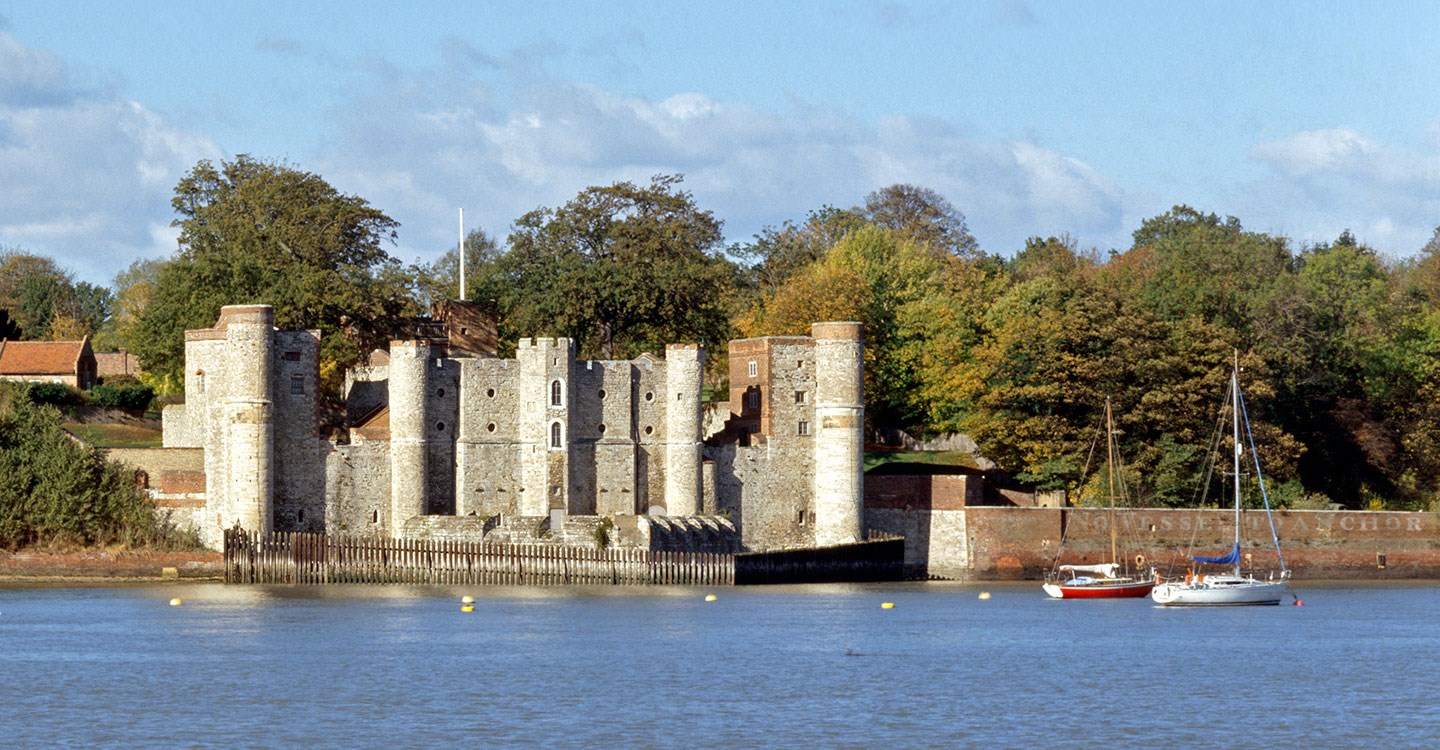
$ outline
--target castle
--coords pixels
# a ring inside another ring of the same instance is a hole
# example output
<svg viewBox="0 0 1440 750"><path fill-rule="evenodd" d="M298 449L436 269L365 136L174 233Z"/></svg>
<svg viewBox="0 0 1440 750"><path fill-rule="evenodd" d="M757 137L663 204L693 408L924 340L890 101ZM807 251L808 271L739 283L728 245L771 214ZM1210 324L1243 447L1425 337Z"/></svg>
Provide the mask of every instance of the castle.
<svg viewBox="0 0 1440 750"><path fill-rule="evenodd" d="M562 337L520 340L514 360L455 350L432 337L390 342L389 351L346 373L347 433L340 441L318 436L319 332L277 330L269 305L224 306L214 328L186 331L185 402L164 410L164 444L172 458L150 457L160 475L178 454L204 466L202 486L180 495L155 486L151 493L209 546L219 546L224 529L369 534L395 537L438 534L470 539L543 528L560 536L577 521L606 519L624 529L702 530L702 539L729 538L730 548L756 550L845 544L862 537L863 342L859 323L816 323L810 336L767 337L730 342L730 412L707 435L702 389L705 350L694 344L670 344L662 357L649 354L630 360L576 360L574 343ZM648 533L629 537L632 544L656 544Z"/></svg>

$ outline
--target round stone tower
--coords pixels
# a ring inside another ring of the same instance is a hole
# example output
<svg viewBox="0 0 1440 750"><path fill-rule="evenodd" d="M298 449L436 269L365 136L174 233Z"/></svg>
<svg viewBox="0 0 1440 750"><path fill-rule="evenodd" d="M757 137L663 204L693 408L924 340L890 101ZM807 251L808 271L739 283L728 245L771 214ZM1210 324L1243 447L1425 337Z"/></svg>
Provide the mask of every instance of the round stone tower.
<svg viewBox="0 0 1440 750"><path fill-rule="evenodd" d="M274 456L274 394L271 374L273 359L273 308L267 305L223 306L220 319L225 322L224 371L225 478L224 491L229 513L224 524L236 523L251 532L270 533L273 529Z"/></svg>
<svg viewBox="0 0 1440 750"><path fill-rule="evenodd" d="M858 542L861 538L863 495L863 324L856 322L827 322L812 324L812 336L815 342L816 400L815 407L816 428L814 472L815 543L820 546Z"/></svg>
<svg viewBox="0 0 1440 750"><path fill-rule="evenodd" d="M388 386L390 438L390 474L391 480L390 533L393 538L401 537L406 519L426 514L428 507L428 446L426 438L426 382L427 366L431 353L429 343L425 341L391 341Z"/></svg>
<svg viewBox="0 0 1440 750"><path fill-rule="evenodd" d="M677 516L695 515L699 510L701 487L702 439L702 415L701 392L703 381L704 350L694 344L671 344L666 349L666 373L668 397L666 401L666 444L665 505L667 514Z"/></svg>

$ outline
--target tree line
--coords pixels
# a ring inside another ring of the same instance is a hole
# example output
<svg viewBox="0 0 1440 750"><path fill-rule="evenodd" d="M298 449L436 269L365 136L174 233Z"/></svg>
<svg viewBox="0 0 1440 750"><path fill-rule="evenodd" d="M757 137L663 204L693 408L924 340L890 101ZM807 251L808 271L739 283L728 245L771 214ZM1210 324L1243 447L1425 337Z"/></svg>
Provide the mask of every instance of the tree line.
<svg viewBox="0 0 1440 750"><path fill-rule="evenodd" d="M586 357L627 358L674 341L700 341L720 364L730 338L805 333L814 320L859 320L866 325L867 418L871 426L928 434L968 433L992 461L1043 488L1082 489L1105 401L1113 403L1128 485L1144 504L1182 506L1199 502L1207 449L1233 356L1238 352L1254 430L1278 500L1293 507L1425 507L1440 493L1440 231L1413 259L1386 259L1347 232L1329 242L1301 245L1183 205L1141 223L1127 249L1084 249L1068 237L1035 237L1008 254L980 249L961 212L935 191L911 185L884 186L853 207L825 206L726 246L721 219L698 205L677 174L586 188L564 205L538 208L516 219L504 241L472 230L463 242L468 297L496 317L504 355L521 335L569 336ZM429 263L403 263L389 252L399 225L364 199L339 192L317 174L243 155L217 165L202 160L177 184L173 201L180 243L169 259L136 261L108 290L74 282L52 262L16 248L0 251L1 320L26 338L63 338L83 332L138 353L152 385L173 391L182 379L184 329L212 326L222 304L267 303L276 306L277 326L321 330L322 384L337 400L345 369L405 328L432 300L458 297L458 248ZM706 376L718 386L723 366Z"/></svg>

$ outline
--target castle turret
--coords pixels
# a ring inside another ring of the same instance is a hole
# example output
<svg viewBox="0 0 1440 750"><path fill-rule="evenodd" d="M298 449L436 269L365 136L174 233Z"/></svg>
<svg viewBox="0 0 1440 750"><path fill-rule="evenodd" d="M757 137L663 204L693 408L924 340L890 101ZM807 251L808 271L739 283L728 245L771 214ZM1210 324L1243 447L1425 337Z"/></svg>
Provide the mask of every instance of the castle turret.
<svg viewBox="0 0 1440 750"><path fill-rule="evenodd" d="M681 345L668 345L666 352L666 370L668 398L665 405L667 442L666 449L665 502L666 514L678 516L694 515L700 511L702 447L702 415L701 392L703 381L704 350L695 344Z"/></svg>
<svg viewBox="0 0 1440 750"><path fill-rule="evenodd" d="M522 484L517 506L521 515L550 515L552 511L567 512L571 488L568 459L568 452L572 437L570 413L574 348L570 338L534 338L517 342L517 356L520 366L520 412L517 436L521 448Z"/></svg>
<svg viewBox="0 0 1440 750"><path fill-rule="evenodd" d="M391 481L390 530L392 537L400 537L406 520L426 513L428 508L428 442L426 438L426 416L427 364L431 354L429 343L423 340L390 342L388 391L390 430L390 477Z"/></svg>
<svg viewBox="0 0 1440 750"><path fill-rule="evenodd" d="M273 354L273 308L267 305L223 306L220 319L226 322L224 356L226 383L224 402L225 458L225 503L228 507L227 526L232 521L249 531L267 533L273 530L274 456L274 399L271 369Z"/></svg>
<svg viewBox="0 0 1440 750"><path fill-rule="evenodd" d="M814 485L815 489L815 544L822 546L858 542L861 537L861 512L863 500L863 325L855 322L828 322L812 324L812 336L815 342L816 396L815 413L818 424L815 439Z"/></svg>

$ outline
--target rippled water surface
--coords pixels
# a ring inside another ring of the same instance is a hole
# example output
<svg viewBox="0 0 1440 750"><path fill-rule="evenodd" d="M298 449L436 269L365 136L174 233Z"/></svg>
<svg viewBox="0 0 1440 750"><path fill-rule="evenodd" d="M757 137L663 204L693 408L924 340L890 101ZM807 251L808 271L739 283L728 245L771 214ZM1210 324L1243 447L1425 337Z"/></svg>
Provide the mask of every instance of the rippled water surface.
<svg viewBox="0 0 1440 750"><path fill-rule="evenodd" d="M0 745L8 747L619 747L1432 747L1440 745L1440 587L1420 584L1301 585L1302 607L1161 610L1147 601L1048 601L1036 585L975 586L924 584L723 589L659 588L570 588L242 587L217 584L113 587L0 587ZM461 613L459 598L476 596L475 612Z"/></svg>

